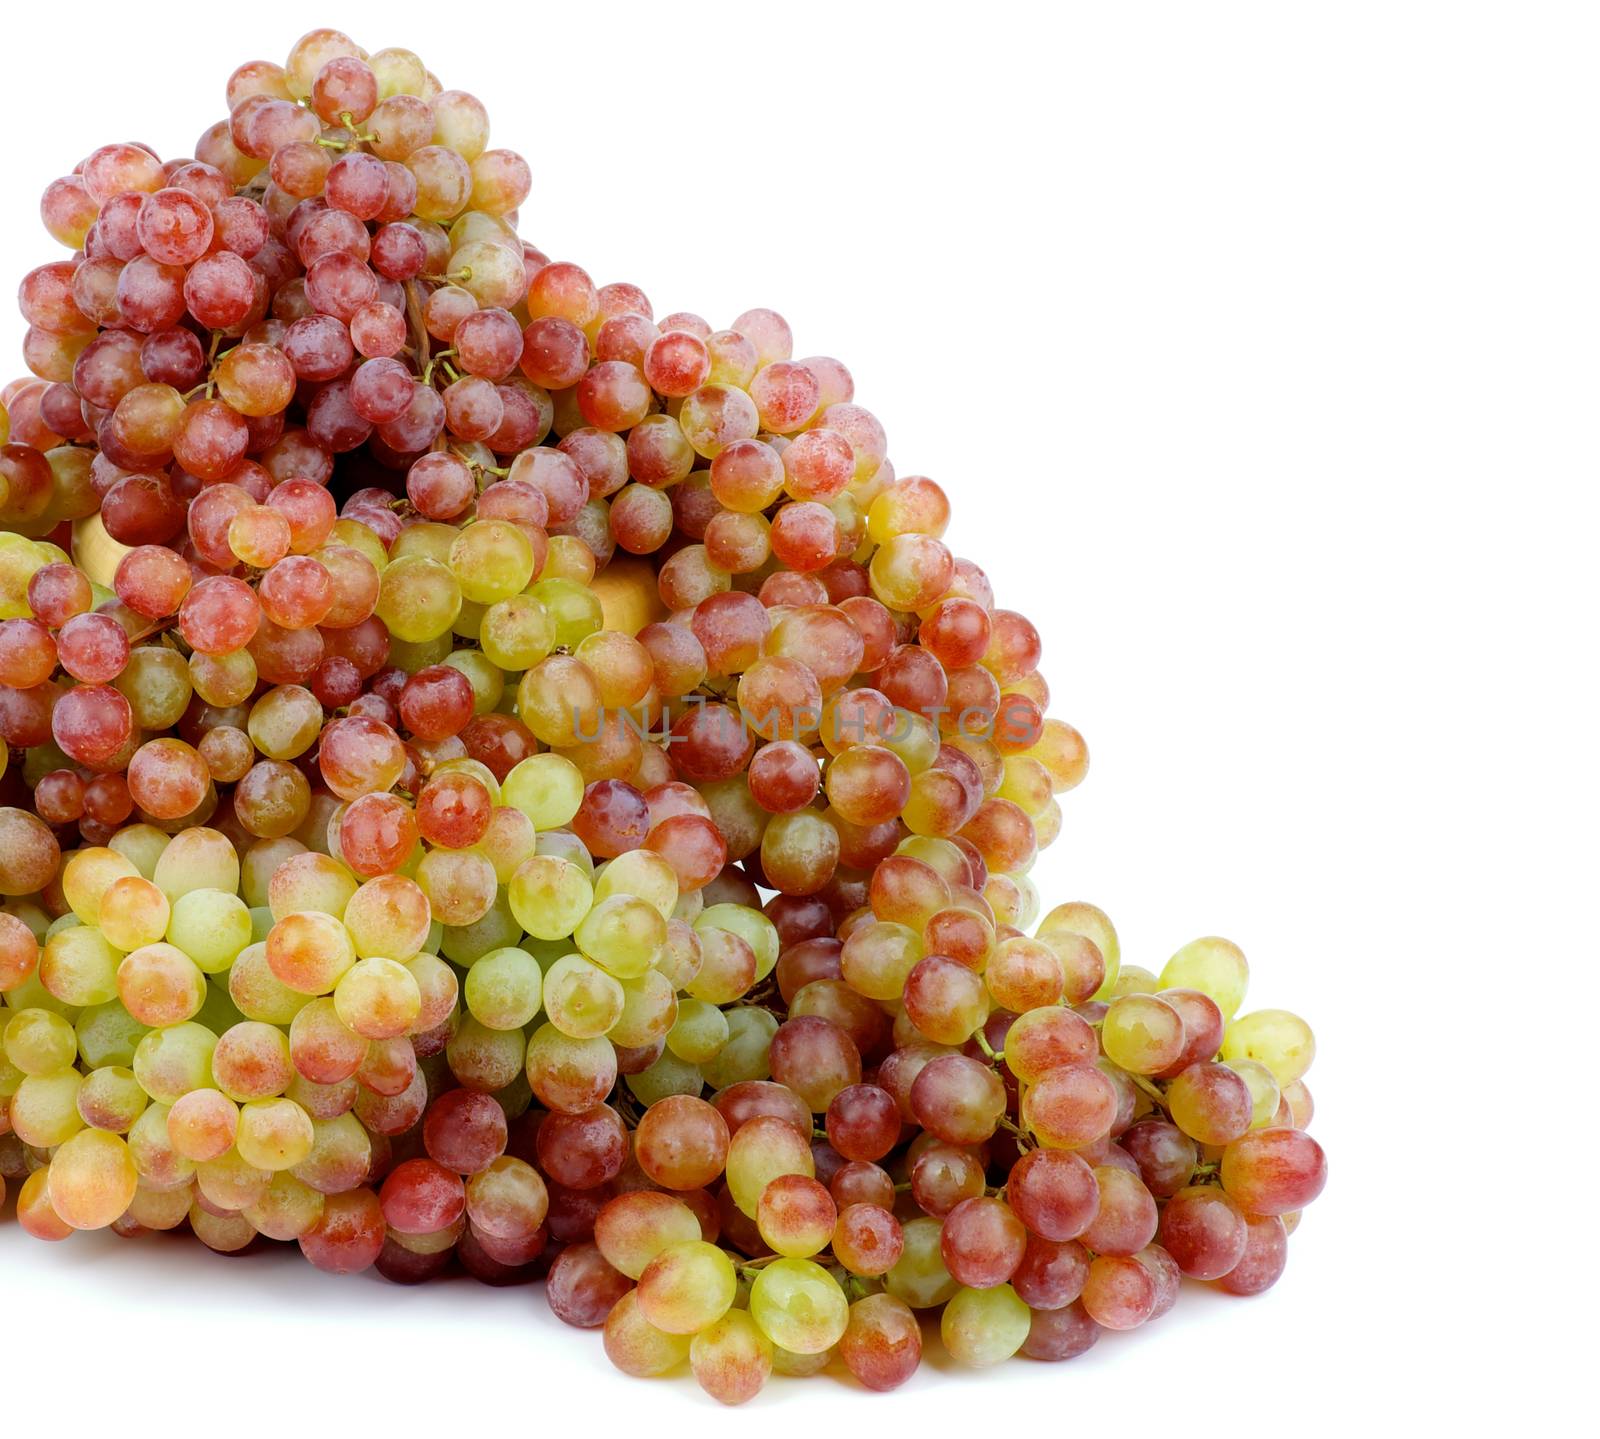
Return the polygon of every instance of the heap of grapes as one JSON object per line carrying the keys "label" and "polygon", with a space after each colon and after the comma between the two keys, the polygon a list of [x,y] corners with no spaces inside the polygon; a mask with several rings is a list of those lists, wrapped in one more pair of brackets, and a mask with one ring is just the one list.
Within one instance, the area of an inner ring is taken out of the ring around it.
{"label": "heap of grapes", "polygon": [[1181,947],[1158,974],[1121,962],[1115,928],[1089,903],[1042,908],[1027,874],[1088,763],[1080,734],[1050,717],[1037,630],[944,542],[949,501],[931,479],[899,475],[839,360],[793,357],[789,325],[760,308],[719,329],[522,243],[514,226],[533,179],[522,156],[490,146],[485,108],[399,48],[369,54],[337,30],[315,30],[279,64],[242,65],[193,159],[161,160],[141,143],[106,144],[44,192],[44,226],[70,252],[22,280],[28,376],[5,387],[0,474],[0,992],[0,1178],[32,1236],[179,1229],[219,1252],[293,1240],[316,1267],[416,1283],[455,1264],[492,1285],[540,1276],[561,1320],[600,1329],[618,1368],[649,1376],[681,1365],[727,1403],[837,1359],[865,1386],[891,1389],[917,1370],[929,1313],[957,1361],[1061,1360],[1167,1312],[1187,1275],[1247,1295],[1277,1280],[1296,1218],[1326,1179],[1305,1083],[1312,1033],[1284,1010],[1240,1015],[1248,968],[1236,945],[1211,937]]}

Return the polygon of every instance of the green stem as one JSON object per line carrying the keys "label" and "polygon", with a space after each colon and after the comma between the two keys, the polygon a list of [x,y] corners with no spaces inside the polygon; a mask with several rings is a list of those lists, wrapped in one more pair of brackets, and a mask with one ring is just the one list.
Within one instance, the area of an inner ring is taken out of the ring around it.
{"label": "green stem", "polygon": [[443,363],[447,358],[456,354],[455,349],[444,349],[429,358],[422,373],[422,382],[426,385],[431,384],[433,370],[435,365]]}
{"label": "green stem", "polygon": [[1166,1096],[1155,1083],[1142,1076],[1129,1073],[1128,1078],[1160,1108],[1164,1111],[1168,1108]]}

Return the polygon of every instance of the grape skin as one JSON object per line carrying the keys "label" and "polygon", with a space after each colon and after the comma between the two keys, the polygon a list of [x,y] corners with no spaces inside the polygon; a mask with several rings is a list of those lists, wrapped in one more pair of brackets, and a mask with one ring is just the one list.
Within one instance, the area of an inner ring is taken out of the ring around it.
{"label": "grape skin", "polygon": [[[604,1328],[607,1353],[630,1374],[688,1366],[710,1395],[732,1404],[837,1352],[864,1386],[897,1387],[921,1362],[916,1309],[942,1307],[946,1348],[965,1363],[1066,1358],[1170,1308],[1180,1270],[1250,1294],[1278,1278],[1290,1228],[1327,1176],[1302,1078],[1316,1048],[1309,1027],[1287,1010],[1241,1012],[1249,966],[1225,939],[1184,945],[1159,974],[1127,965],[1108,917],[1078,901],[1039,915],[1027,870],[1088,764],[1081,734],[1048,715],[1039,631],[946,543],[950,500],[932,479],[896,476],[883,430],[837,359],[798,359],[783,317],[754,308],[723,330],[523,245],[511,225],[535,178],[520,155],[490,146],[487,112],[404,51],[368,52],[326,29],[229,80],[230,117],[169,166],[138,144],[106,145],[44,195],[46,230],[81,256],[34,270],[21,287],[32,380],[7,387],[0,464],[0,761],[18,765],[31,809],[0,807],[0,988],[5,1005],[0,1137],[37,1150],[17,1211],[31,1234],[182,1225],[218,1251],[293,1239],[318,1267],[417,1283],[455,1261],[488,1284],[548,1268],[551,1305],[567,1323]],[[95,514],[125,554],[108,575],[37,537]],[[642,561],[636,617],[614,623],[615,578]]]}

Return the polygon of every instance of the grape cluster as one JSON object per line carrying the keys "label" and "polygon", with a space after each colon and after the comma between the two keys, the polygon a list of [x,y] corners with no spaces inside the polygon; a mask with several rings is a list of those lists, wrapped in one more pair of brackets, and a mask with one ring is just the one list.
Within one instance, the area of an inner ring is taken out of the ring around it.
{"label": "grape cluster", "polygon": [[602,1330],[610,1359],[636,1376],[689,1365],[705,1390],[730,1404],[837,1358],[866,1387],[892,1389],[917,1370],[928,1310],[957,1361],[1061,1360],[1169,1310],[1186,1276],[1249,1295],[1276,1281],[1297,1216],[1326,1180],[1303,1078],[1315,1048],[1309,1027],[1283,1010],[1239,1014],[1249,971],[1237,946],[1211,937],[1182,947],[1158,974],[1122,962],[1112,921],[1084,902],[1042,909],[1028,872],[1089,763],[1082,736],[1048,711],[1039,632],[944,542],[950,502],[930,478],[898,475],[843,363],[795,357],[783,317],[755,308],[722,329],[544,255],[516,235],[530,166],[490,143],[486,110],[402,49],[368,53],[338,31],[315,30],[280,65],[244,64],[191,160],[111,143],[46,189],[44,225],[72,253],[23,279],[27,377],[0,393],[0,1036],[0,1178],[34,1236],[188,1228],[215,1251],[293,1240],[317,1267],[416,1283],[457,1264],[488,1284],[540,1277],[561,1320]]}

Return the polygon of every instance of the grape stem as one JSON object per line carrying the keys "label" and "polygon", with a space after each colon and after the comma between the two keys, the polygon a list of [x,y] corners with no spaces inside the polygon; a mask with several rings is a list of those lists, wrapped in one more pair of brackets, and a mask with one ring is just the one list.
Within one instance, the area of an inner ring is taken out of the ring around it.
{"label": "grape stem", "polygon": [[215,382],[215,364],[222,337],[221,332],[214,332],[211,338],[207,358],[207,378],[204,385],[205,398],[209,400],[213,397]]}
{"label": "grape stem", "polygon": [[[422,384],[427,385],[431,384],[433,370],[435,365],[444,363],[448,357],[456,355],[454,348],[442,350],[429,358],[422,374]],[[446,371],[451,372],[450,367],[446,365]]]}
{"label": "grape stem", "polygon": [[973,1037],[984,1054],[991,1063],[998,1064],[1004,1060],[1004,1050],[998,1051],[993,1049],[983,1032],[981,1028],[975,1032]]}
{"label": "grape stem", "polygon": [[474,458],[470,453],[459,448],[452,447],[451,452],[470,467],[484,473],[492,474],[501,479],[508,477],[510,473],[509,467],[502,467],[486,464]]}
{"label": "grape stem", "polygon": [[407,320],[414,340],[415,359],[419,367],[426,365],[430,347],[430,337],[426,327],[422,306],[422,299],[417,281],[413,279],[405,284]]}
{"label": "grape stem", "polygon": [[1160,1108],[1165,1112],[1168,1108],[1166,1096],[1154,1083],[1145,1077],[1129,1073],[1128,1078],[1148,1097]]}
{"label": "grape stem", "polygon": [[1025,1151],[1036,1147],[1035,1141],[1029,1133],[1008,1118],[1002,1117],[998,1122],[1000,1127],[1017,1139],[1019,1148]]}

